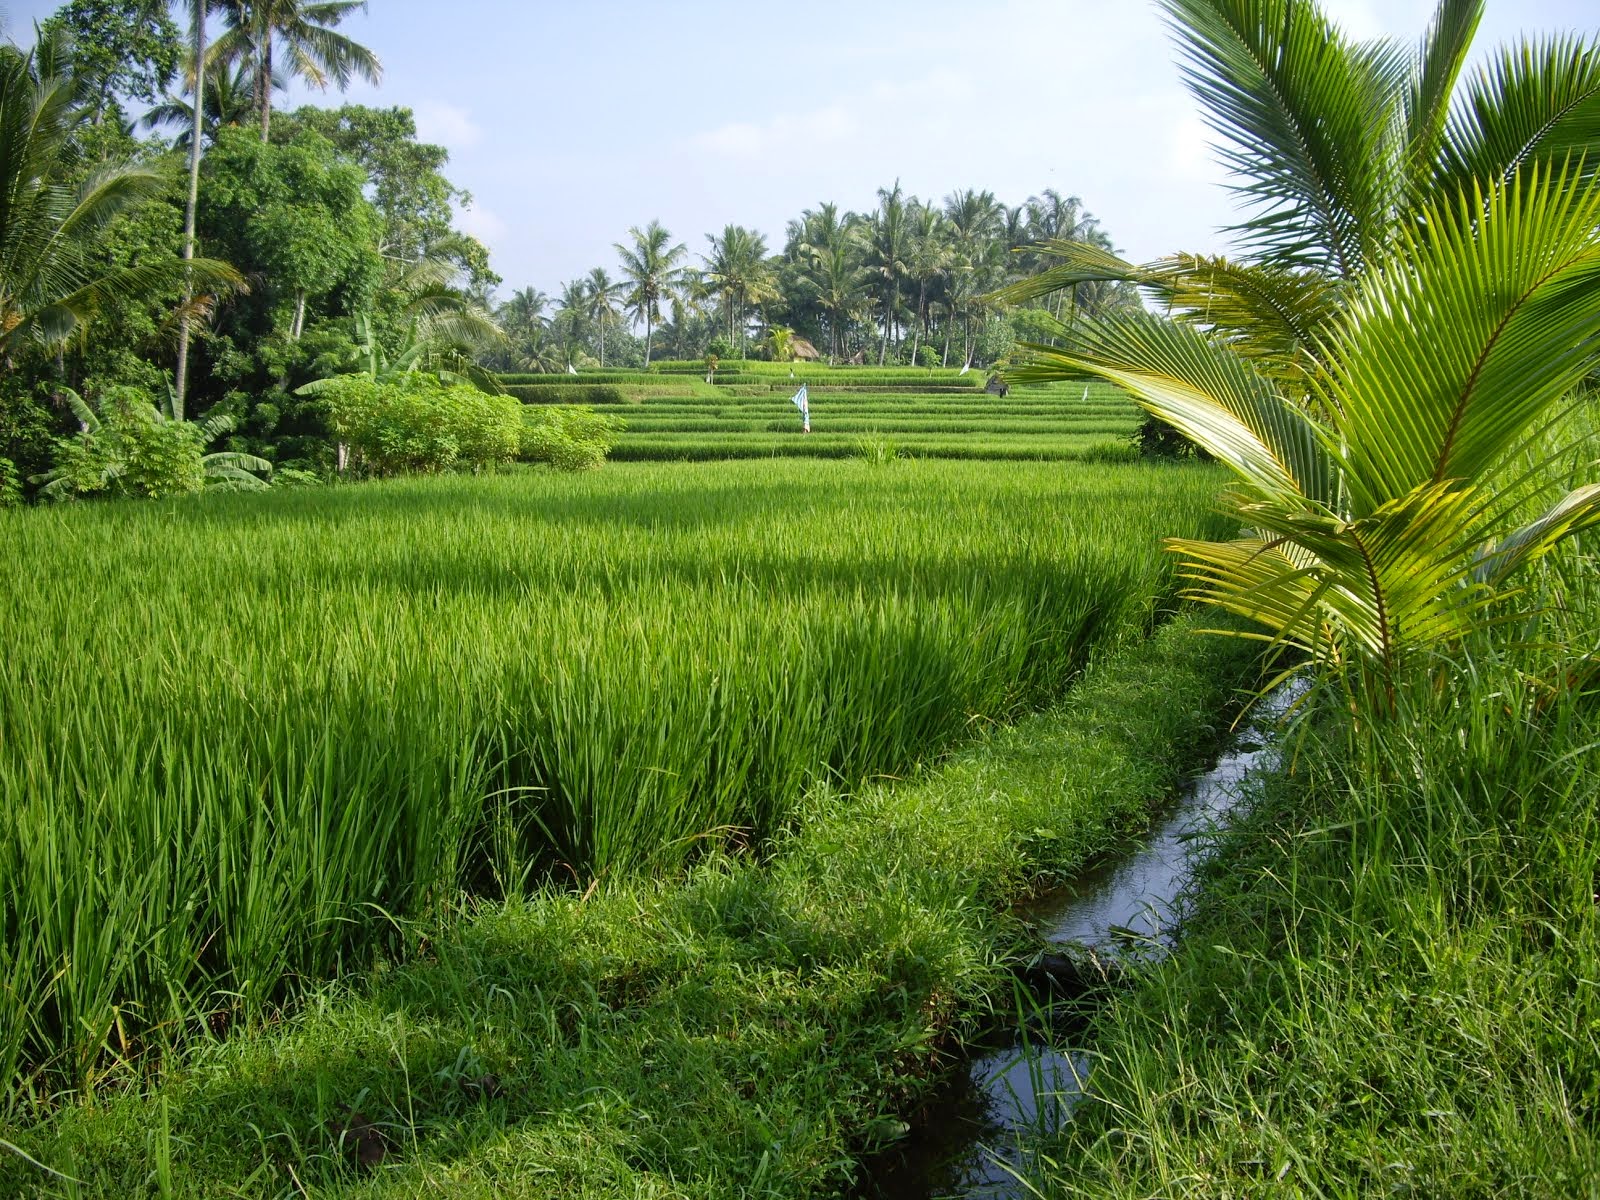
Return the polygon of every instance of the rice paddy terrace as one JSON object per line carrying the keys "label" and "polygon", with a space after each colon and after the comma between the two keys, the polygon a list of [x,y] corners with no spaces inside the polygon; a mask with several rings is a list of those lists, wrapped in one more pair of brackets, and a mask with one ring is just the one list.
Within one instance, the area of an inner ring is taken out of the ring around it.
{"label": "rice paddy terrace", "polygon": [[[613,371],[566,375],[509,375],[501,377],[510,392],[528,403],[588,403],[620,407],[628,429],[611,456],[618,460],[687,460],[763,457],[902,457],[1048,461],[1125,459],[1134,455],[1127,437],[1140,422],[1137,410],[1118,389],[1105,384],[1067,383],[1011,389],[1005,397],[986,391],[987,373],[975,370],[861,367],[730,361],[708,377],[704,363],[658,361],[649,372]],[[812,433],[802,434],[799,413],[790,399],[803,384],[809,394]]]}
{"label": "rice paddy terrace", "polygon": [[0,844],[0,1093],[38,1071],[84,1081],[95,1075],[110,1036],[120,1055],[219,1012],[261,1013],[299,979],[328,977],[375,948],[391,916],[419,912],[441,895],[514,893],[524,881],[672,868],[699,846],[781,830],[811,780],[855,781],[913,770],[987,721],[1007,719],[1055,698],[1096,646],[1142,624],[1174,583],[1160,534],[1218,532],[1213,471],[1129,464],[785,462],[624,464],[588,475],[453,476],[192,502],[86,505],[0,513],[0,621],[11,668],[0,676],[0,791],[11,803]]}

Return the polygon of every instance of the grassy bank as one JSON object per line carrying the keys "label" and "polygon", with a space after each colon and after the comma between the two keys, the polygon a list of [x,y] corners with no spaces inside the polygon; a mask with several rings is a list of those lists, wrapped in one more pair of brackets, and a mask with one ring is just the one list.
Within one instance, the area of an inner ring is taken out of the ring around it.
{"label": "grassy bank", "polygon": [[1011,1001],[1002,956],[1014,933],[1000,907],[1039,880],[1071,873],[1141,819],[1217,738],[1231,691],[1247,670],[1245,645],[1190,636],[1185,623],[1105,658],[1056,709],[992,731],[919,780],[880,783],[852,795],[817,788],[767,865],[714,854],[679,882],[612,882],[589,895],[545,894],[406,935],[413,952],[401,964],[323,993],[287,1024],[192,1049],[152,1091],[137,1084],[6,1129],[4,1139],[76,1182],[71,1184],[0,1150],[0,1194],[56,1196],[293,1196],[802,1197],[847,1184],[857,1155],[898,1131],[896,1119],[944,1060],[946,1051],[991,998]]}
{"label": "grassy bank", "polygon": [[1045,1196],[1594,1196],[1600,1183],[1600,696],[1570,668],[1594,650],[1594,588],[1576,580],[1571,609],[1544,623],[1548,658],[1532,675],[1559,683],[1553,690],[1531,685],[1526,647],[1515,670],[1485,647],[1413,680],[1391,720],[1358,726],[1329,707],[1290,771],[1272,780],[1253,818],[1228,836],[1204,883],[1203,904],[1175,958],[1106,1010],[1087,1041],[1097,1056],[1091,1101],[1048,1156],[1036,1184]]}

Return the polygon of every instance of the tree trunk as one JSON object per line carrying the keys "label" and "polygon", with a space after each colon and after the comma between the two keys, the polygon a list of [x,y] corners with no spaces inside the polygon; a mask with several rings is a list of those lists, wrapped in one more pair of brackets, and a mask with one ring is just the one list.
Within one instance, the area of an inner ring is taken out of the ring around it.
{"label": "tree trunk", "polygon": [[891,293],[886,291],[885,302],[885,310],[882,337],[880,343],[880,354],[879,367],[885,366],[893,308]]}
{"label": "tree trunk", "polygon": [[261,141],[264,145],[269,141],[272,81],[272,31],[268,29],[264,31],[256,81],[257,101],[260,119]]}
{"label": "tree trunk", "polygon": [[[195,96],[182,255],[187,263],[194,258],[196,215],[203,118],[203,104],[206,0],[193,0],[193,40],[195,55]],[[186,409],[186,391],[188,379],[188,354],[190,334],[190,312],[193,296],[192,281],[186,278],[183,303],[179,320],[179,334],[172,415],[175,420],[183,421]]]}
{"label": "tree trunk", "polygon": [[306,305],[306,295],[303,290],[297,293],[295,312],[291,328],[291,339],[297,342],[300,338],[303,328]]}
{"label": "tree trunk", "polygon": [[600,365],[603,370],[604,367],[604,331],[605,321],[603,317],[598,322],[600,361]]}
{"label": "tree trunk", "polygon": [[650,364],[653,332],[653,323],[647,315],[646,325],[647,329],[646,348],[645,346],[643,369],[648,370]]}

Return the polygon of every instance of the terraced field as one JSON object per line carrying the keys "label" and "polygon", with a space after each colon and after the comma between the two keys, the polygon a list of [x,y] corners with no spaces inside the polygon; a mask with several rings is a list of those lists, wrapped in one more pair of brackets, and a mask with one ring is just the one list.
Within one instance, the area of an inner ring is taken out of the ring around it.
{"label": "terraced field", "polygon": [[[1134,457],[1128,437],[1140,421],[1135,407],[1110,385],[1074,383],[1012,389],[1005,398],[984,391],[985,375],[958,371],[752,363],[727,364],[709,385],[699,363],[663,363],[650,373],[609,372],[602,375],[506,377],[519,396],[529,402],[613,400],[623,412],[629,429],[611,456],[619,460],[692,460],[764,457],[892,457],[1035,460],[1114,460]],[[803,383],[809,393],[812,433],[805,434],[791,397]]]}

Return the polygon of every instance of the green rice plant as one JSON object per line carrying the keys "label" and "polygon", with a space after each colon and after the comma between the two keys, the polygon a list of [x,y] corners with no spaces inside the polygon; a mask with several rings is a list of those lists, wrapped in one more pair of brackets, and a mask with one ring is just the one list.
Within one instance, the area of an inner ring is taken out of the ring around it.
{"label": "green rice plant", "polygon": [[[805,437],[792,430],[789,434],[759,433],[630,433],[621,440],[611,456],[615,461],[710,461],[722,458],[853,458],[858,452],[858,435],[819,431]],[[1062,462],[1083,460],[1129,462],[1138,458],[1136,450],[1124,441],[1094,434],[1054,435],[1024,434],[999,437],[948,435],[896,436],[901,445],[917,457],[963,460]]]}
{"label": "green rice plant", "polygon": [[[325,988],[282,1020],[217,1041],[193,1044],[141,1085],[27,1111],[0,1133],[0,1194],[108,1200],[169,1188],[181,1196],[308,1194],[331,1200],[440,1191],[477,1200],[513,1195],[791,1200],[856,1190],[866,1174],[856,1161],[872,1143],[893,1135],[935,1085],[953,1047],[1010,997],[1017,927],[1003,912],[1041,880],[1069,876],[1140,827],[1225,728],[1231,690],[1254,675],[1248,644],[1192,637],[1192,619],[1149,637],[1118,638],[1052,710],[978,732],[936,767],[912,779],[813,789],[768,855],[709,854],[674,881],[613,877],[591,892],[557,888],[407,924],[407,952]],[[383,1160],[370,1172],[351,1169],[360,1125]]]}
{"label": "green rice plant", "polygon": [[893,462],[901,455],[900,447],[894,438],[870,430],[866,435],[858,440],[858,450],[862,459],[870,465],[881,467]]}
{"label": "green rice plant", "polygon": [[628,397],[618,384],[590,384],[573,381],[572,377],[552,376],[557,382],[545,385],[522,384],[508,385],[504,389],[507,395],[525,404],[578,404],[582,405],[627,403]]}
{"label": "green rice plant", "polygon": [[0,951],[0,1066],[8,1088],[29,1074],[87,1085],[196,1030],[264,1016],[301,979],[326,977],[389,946],[396,918],[468,891],[491,894],[522,879],[589,879],[645,868],[672,870],[706,846],[763,839],[783,827],[807,783],[907,772],[961,738],[975,721],[1013,716],[1057,696],[1094,646],[1142,623],[1174,584],[1157,546],[1159,531],[1221,532],[1210,502],[1218,477],[1208,470],[986,468],[919,462],[887,474],[860,465],[764,462],[700,469],[636,467],[586,475],[443,476],[178,503],[118,504],[0,512],[0,630],[8,655],[0,680]]}

